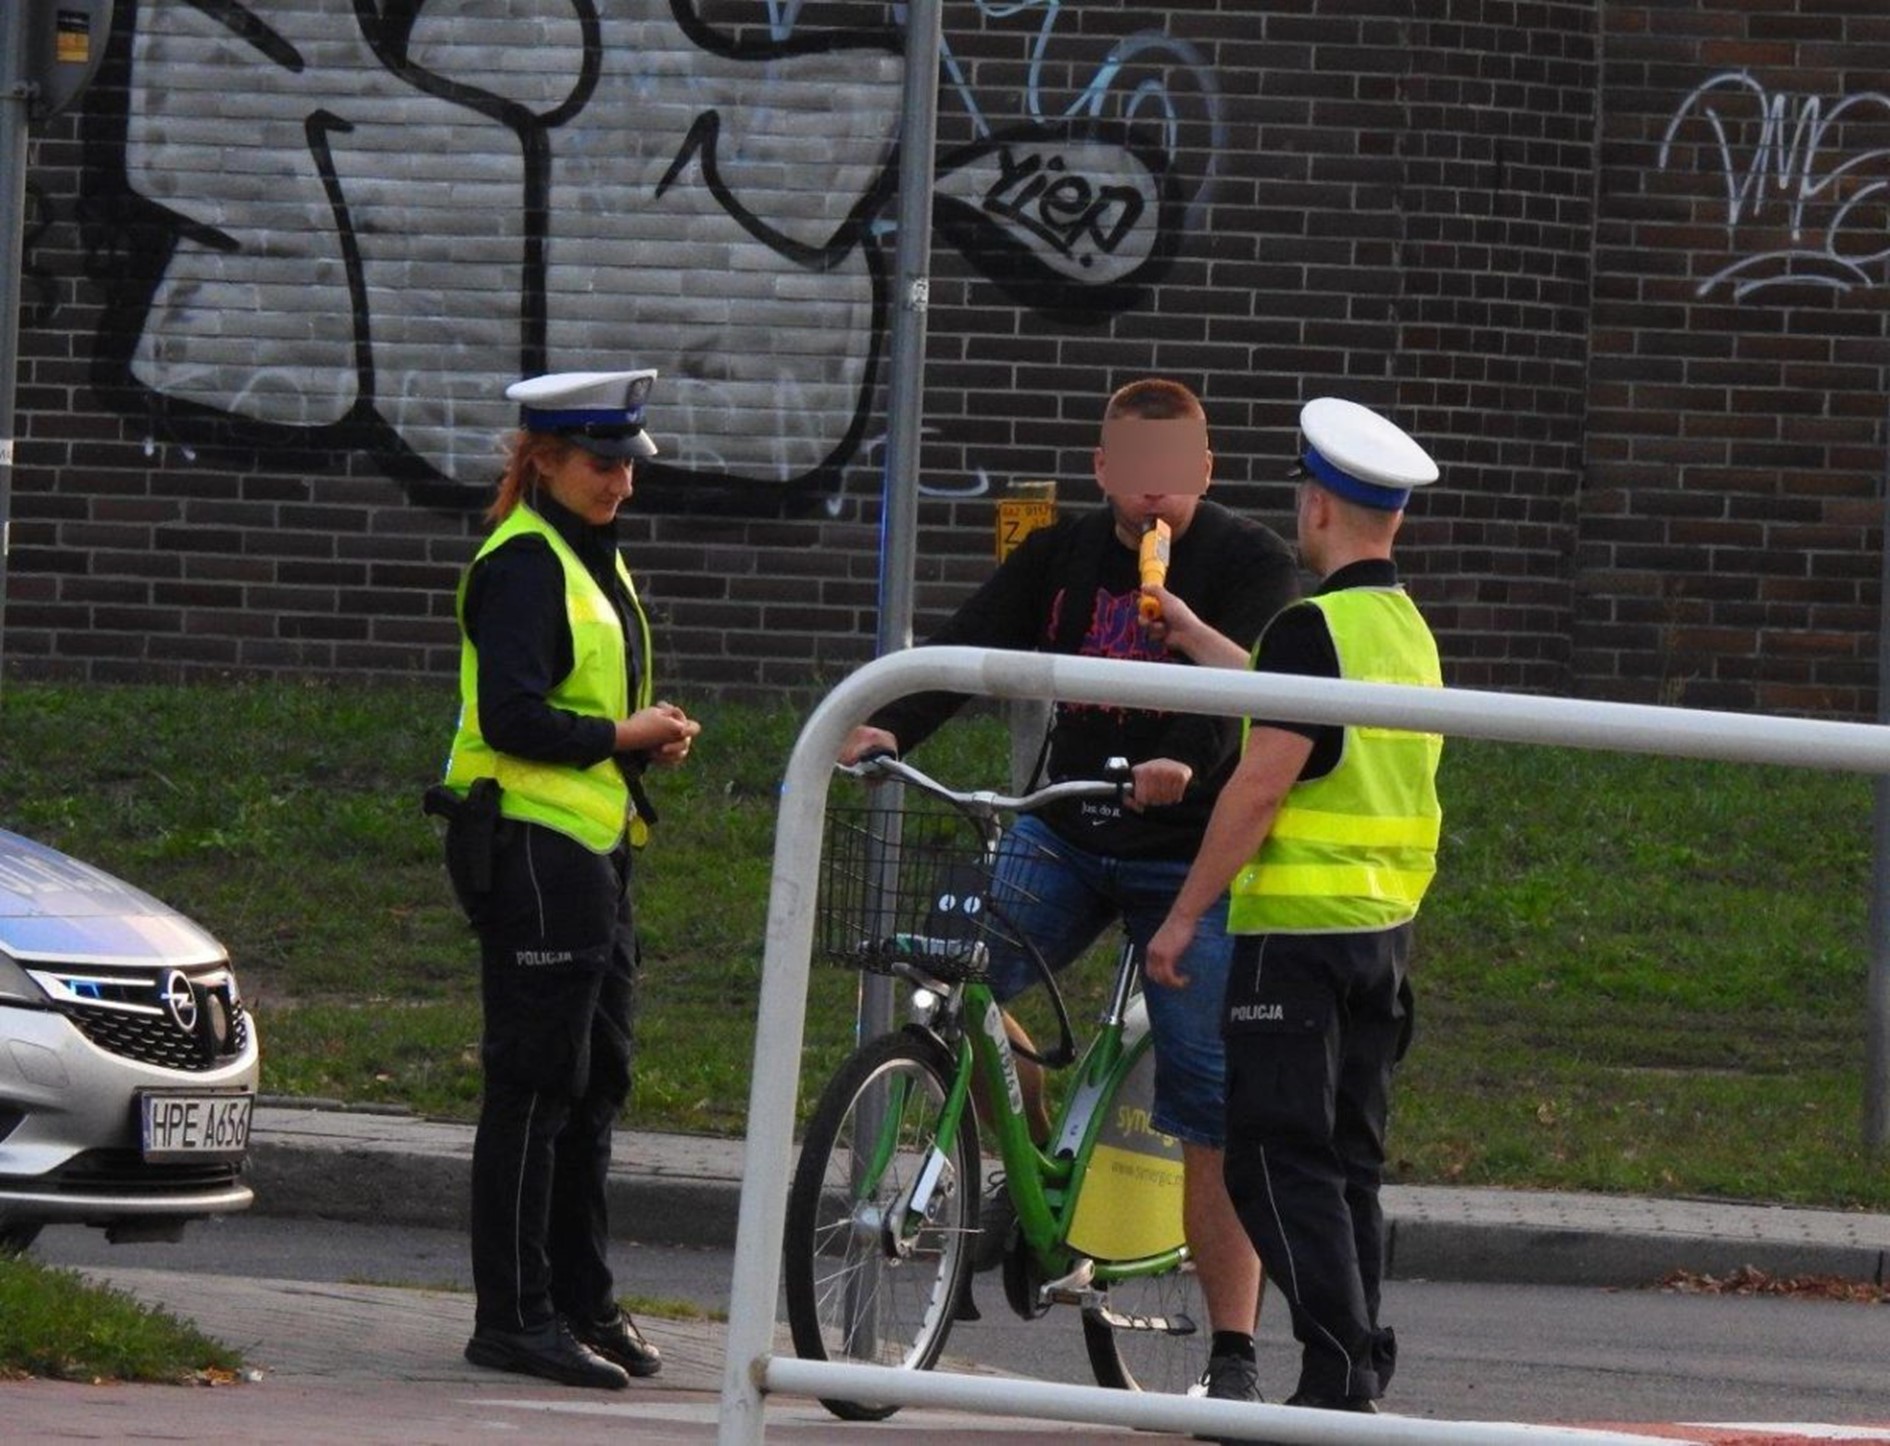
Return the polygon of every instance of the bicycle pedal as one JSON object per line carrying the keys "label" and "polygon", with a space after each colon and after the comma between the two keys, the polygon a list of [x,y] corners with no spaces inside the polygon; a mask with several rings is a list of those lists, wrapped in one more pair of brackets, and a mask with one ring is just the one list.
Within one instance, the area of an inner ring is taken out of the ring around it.
{"label": "bicycle pedal", "polygon": [[1061,1277],[1045,1282],[1039,1289],[1039,1299],[1047,1303],[1070,1304],[1087,1304],[1096,1293],[1091,1288],[1094,1276],[1094,1261],[1086,1257],[1080,1257],[1072,1270]]}

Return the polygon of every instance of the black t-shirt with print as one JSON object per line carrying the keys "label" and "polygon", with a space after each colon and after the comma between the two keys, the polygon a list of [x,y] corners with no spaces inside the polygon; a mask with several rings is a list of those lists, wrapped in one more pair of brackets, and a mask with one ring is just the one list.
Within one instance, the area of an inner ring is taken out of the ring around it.
{"label": "black t-shirt with print", "polygon": [[[1139,575],[1137,553],[1116,537],[1113,515],[1106,506],[1039,530],[1028,538],[927,642],[1181,663],[1188,660],[1149,640],[1138,623]],[[1050,779],[1097,778],[1109,757],[1122,756],[1132,764],[1169,757],[1190,765],[1194,779],[1178,804],[1138,814],[1108,802],[1079,802],[1045,812],[1045,821],[1063,837],[1092,852],[1121,858],[1191,858],[1235,758],[1239,725],[1232,719],[1083,704],[1057,705],[1047,770]],[[1298,577],[1291,550],[1271,529],[1204,499],[1186,530],[1173,541],[1166,585],[1214,628],[1250,648],[1272,616],[1298,595]],[[968,701],[964,694],[932,691],[900,700],[877,713],[871,722],[893,734],[904,750],[914,749]]]}

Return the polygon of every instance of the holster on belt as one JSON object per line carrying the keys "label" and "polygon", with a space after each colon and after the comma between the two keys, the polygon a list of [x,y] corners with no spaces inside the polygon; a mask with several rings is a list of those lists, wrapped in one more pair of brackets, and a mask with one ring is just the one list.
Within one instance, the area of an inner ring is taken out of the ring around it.
{"label": "holster on belt", "polygon": [[501,818],[500,809],[501,788],[494,778],[475,779],[463,798],[445,785],[434,785],[427,790],[423,802],[423,812],[446,818],[445,852],[449,874],[465,893],[476,898],[491,891],[494,857]]}
{"label": "holster on belt", "polygon": [[658,814],[639,778],[630,775],[626,780],[636,816],[649,825],[655,825],[658,821]]}

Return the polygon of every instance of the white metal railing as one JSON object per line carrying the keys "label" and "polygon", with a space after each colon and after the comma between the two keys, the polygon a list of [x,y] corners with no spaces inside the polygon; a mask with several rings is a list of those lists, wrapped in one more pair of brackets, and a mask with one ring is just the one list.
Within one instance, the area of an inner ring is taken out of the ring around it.
{"label": "white metal railing", "polygon": [[1539,1442],[1646,1443],[1651,1438],[1538,1426],[1356,1416],[987,1377],[960,1377],[854,1364],[806,1362],[772,1355],[785,1212],[825,809],[833,762],[848,733],[881,705],[915,691],[938,689],[1002,698],[1032,698],[1324,723],[1365,724],[1492,740],[1890,774],[1890,727],[1398,685],[970,648],[926,647],[880,657],[841,682],[811,714],[789,758],[778,815],[749,1108],[718,1440],[724,1446],[763,1441],[763,1394],[777,1391],[1209,1434],[1255,1434],[1290,1443],[1405,1443],[1410,1446],[1531,1446]]}

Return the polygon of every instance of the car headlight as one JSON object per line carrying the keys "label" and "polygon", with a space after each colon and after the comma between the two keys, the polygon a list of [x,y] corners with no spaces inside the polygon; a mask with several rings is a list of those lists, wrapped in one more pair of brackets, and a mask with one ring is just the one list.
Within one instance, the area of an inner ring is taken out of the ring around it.
{"label": "car headlight", "polygon": [[16,962],[4,954],[0,954],[0,1002],[13,1001],[34,1004],[44,1004],[47,999],[45,992],[34,982]]}

